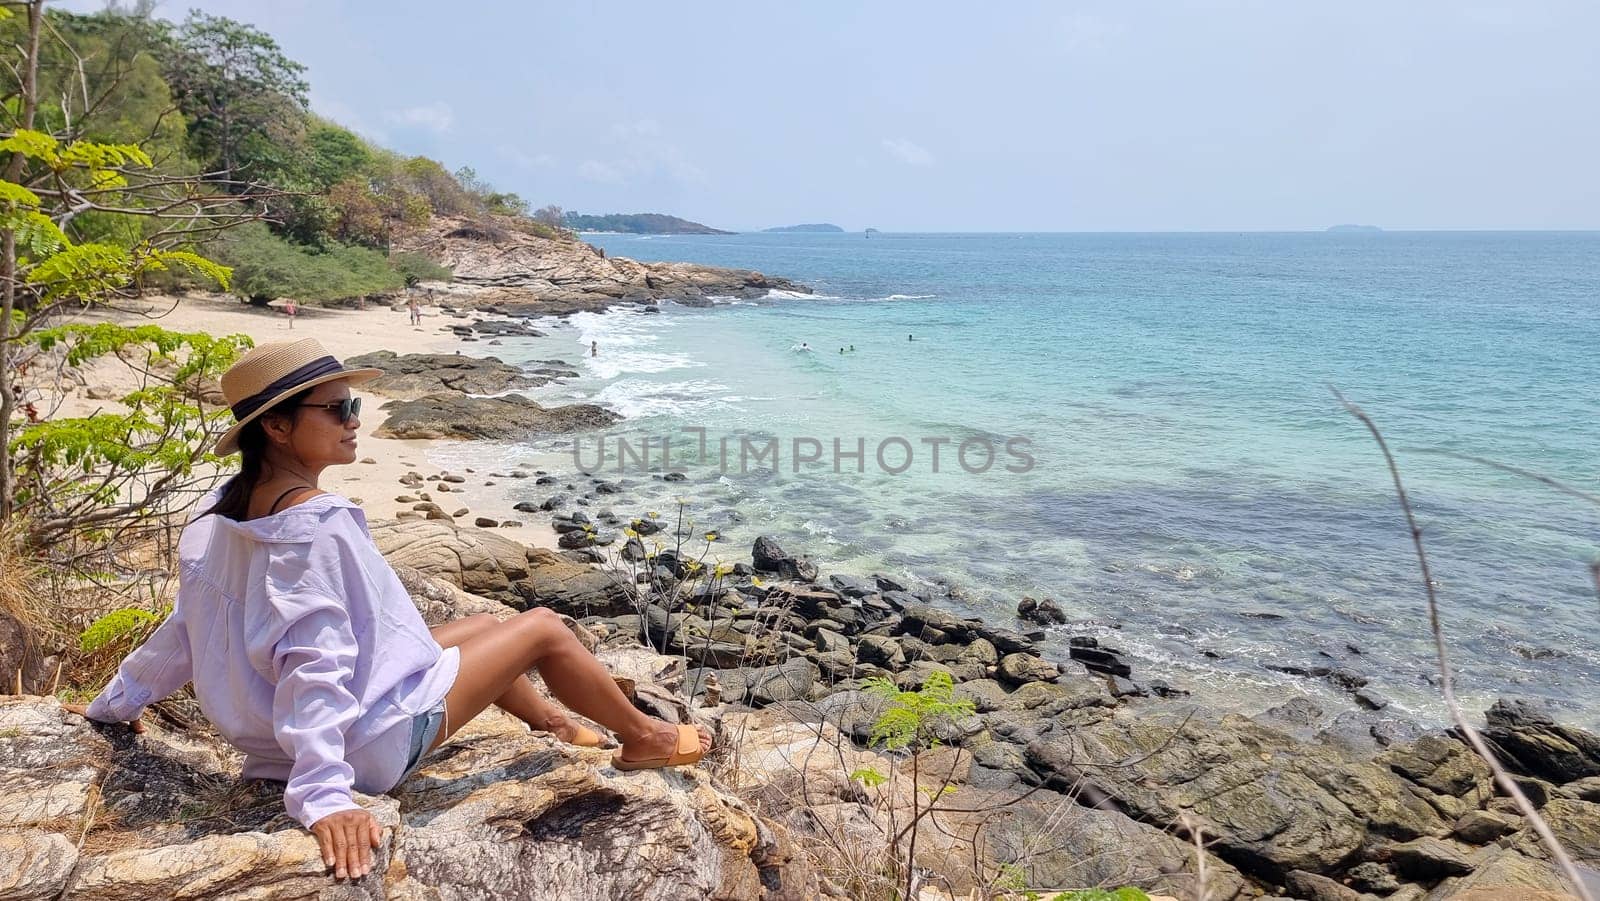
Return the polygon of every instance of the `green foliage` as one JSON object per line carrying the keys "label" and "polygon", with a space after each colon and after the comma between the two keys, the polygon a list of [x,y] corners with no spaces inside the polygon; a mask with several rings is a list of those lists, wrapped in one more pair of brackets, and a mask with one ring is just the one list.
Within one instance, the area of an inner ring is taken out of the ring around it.
{"label": "green foliage", "polygon": [[390,264],[401,276],[404,283],[409,286],[419,281],[449,281],[453,276],[451,270],[434,262],[421,254],[399,252],[392,254],[389,259]]}
{"label": "green foliage", "polygon": [[282,125],[298,126],[307,104],[308,85],[303,76],[306,67],[288,58],[271,36],[247,24],[193,10],[175,33],[171,53],[164,59],[165,75],[188,122],[191,152],[208,167],[219,170],[228,176],[271,180],[286,169]]}
{"label": "green foliage", "polygon": [[136,608],[123,608],[111,612],[95,620],[80,636],[80,649],[85,653],[94,653],[108,646],[130,643],[145,631],[160,623],[164,615]]}
{"label": "green foliage", "polygon": [[639,234],[698,234],[713,235],[730,233],[698,223],[672,216],[655,213],[588,215],[568,211],[564,214],[563,225],[573,230],[615,232]]}
{"label": "green foliage", "polygon": [[[1058,893],[1052,896],[1050,901],[1150,901],[1149,896],[1139,889],[1125,886],[1114,890],[1092,889]],[[1037,893],[1030,892],[1027,896],[1031,899],[1039,897]]]}
{"label": "green foliage", "polygon": [[27,337],[43,351],[62,346],[66,363],[72,367],[108,355],[135,361],[149,373],[142,386],[118,400],[128,409],[123,414],[103,413],[83,418],[54,418],[24,426],[8,445],[19,483],[18,500],[35,523],[50,524],[72,511],[116,504],[131,484],[191,474],[197,463],[216,459],[200,452],[210,437],[231,424],[231,415],[224,406],[208,407],[200,400],[198,386],[218,378],[252,342],[243,334],[218,338],[202,333],[180,333],[152,325],[129,326],[97,323],[64,325],[35,331]]}
{"label": "green foliage", "polygon": [[902,690],[890,679],[878,676],[865,681],[864,690],[888,702],[870,732],[870,742],[890,750],[918,749],[939,744],[934,731],[939,723],[973,714],[974,706],[970,700],[958,700],[953,697],[954,684],[949,672],[934,671],[920,689],[913,691]]}
{"label": "green foliage", "polygon": [[311,180],[324,190],[348,178],[364,177],[372,161],[372,154],[364,141],[353,133],[332,123],[317,121],[307,133],[308,157],[306,167]]}
{"label": "green foliage", "polygon": [[[282,297],[289,297],[308,302],[323,302],[400,290],[405,285],[405,276],[381,253],[364,247],[332,244],[325,250],[295,244],[273,234],[263,224],[256,223],[234,230],[225,238],[217,253],[234,268],[234,289],[258,303]],[[407,267],[415,267],[415,260],[406,262]]]}
{"label": "green foliage", "polygon": [[870,788],[879,786],[887,782],[887,776],[872,768],[860,768],[850,773],[848,777],[851,781],[857,781]]}

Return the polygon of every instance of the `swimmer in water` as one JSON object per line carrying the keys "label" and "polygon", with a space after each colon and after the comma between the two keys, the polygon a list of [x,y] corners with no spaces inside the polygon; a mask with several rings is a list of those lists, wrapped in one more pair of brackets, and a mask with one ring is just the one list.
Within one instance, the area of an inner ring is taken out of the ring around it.
{"label": "swimmer in water", "polygon": [[597,357],[597,341],[591,340],[591,357]]}

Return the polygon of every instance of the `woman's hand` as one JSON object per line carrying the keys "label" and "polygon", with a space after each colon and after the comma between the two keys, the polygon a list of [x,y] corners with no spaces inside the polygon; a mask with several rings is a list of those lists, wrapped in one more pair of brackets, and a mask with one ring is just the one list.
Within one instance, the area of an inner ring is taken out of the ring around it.
{"label": "woman's hand", "polygon": [[[81,716],[87,719],[87,706],[80,704],[62,704],[64,710]],[[127,723],[131,728],[134,733],[141,734],[145,733],[145,728],[142,722],[142,717],[138,717]]]}
{"label": "woman's hand", "polygon": [[372,871],[372,849],[381,846],[382,830],[375,818],[365,809],[351,809],[328,815],[312,824],[311,829],[318,839],[325,866],[335,866],[335,878],[359,879]]}

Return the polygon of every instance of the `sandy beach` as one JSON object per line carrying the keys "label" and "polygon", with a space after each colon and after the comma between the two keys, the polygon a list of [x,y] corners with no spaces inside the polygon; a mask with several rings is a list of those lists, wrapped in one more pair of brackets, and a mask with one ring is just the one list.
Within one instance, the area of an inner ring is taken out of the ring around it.
{"label": "sandy beach", "polygon": [[[423,325],[410,328],[406,312],[375,303],[362,310],[300,306],[293,327],[280,307],[254,308],[226,295],[189,295],[181,297],[156,296],[119,304],[120,310],[95,309],[72,321],[87,322],[109,321],[128,325],[152,323],[174,331],[202,332],[216,336],[245,334],[257,344],[314,337],[341,360],[381,349],[399,354],[457,352],[462,342],[442,324],[449,318],[436,307],[423,306]],[[357,464],[326,470],[320,487],[358,501],[371,520],[391,519],[414,504],[396,498],[418,495],[399,481],[412,471],[430,480],[443,470],[430,461],[430,454],[449,442],[429,440],[383,438],[372,434],[386,419],[380,408],[391,399],[357,389],[354,393],[363,401]],[[85,384],[35,382],[28,390],[39,409],[57,417],[78,417],[121,410],[114,398],[134,388],[135,371],[115,360],[100,360],[82,367]],[[468,481],[451,485],[452,495],[432,497],[448,513],[465,507],[471,512],[457,521],[468,526],[478,517],[523,522],[523,527],[505,530],[507,536],[529,546],[555,547],[555,535],[545,517],[532,517],[511,510],[512,501],[488,482],[487,474],[460,472]]]}

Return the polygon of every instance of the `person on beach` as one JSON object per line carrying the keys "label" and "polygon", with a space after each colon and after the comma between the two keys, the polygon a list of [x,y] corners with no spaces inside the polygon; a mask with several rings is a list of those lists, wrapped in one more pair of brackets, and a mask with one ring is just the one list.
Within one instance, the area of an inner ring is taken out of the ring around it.
{"label": "person on beach", "polygon": [[597,357],[598,352],[597,347],[597,341],[591,340],[591,357]]}
{"label": "person on beach", "polygon": [[217,442],[218,455],[242,454],[239,472],[201,502],[179,540],[179,591],[172,612],[143,645],[126,658],[107,687],[88,705],[67,707],[97,722],[129,723],[139,733],[143,709],[192,681],[199,705],[223,736],[245,754],[243,777],[284,780],[287,812],[312,831],[335,878],[359,878],[369,873],[382,830],[351,792],[388,792],[418,769],[426,755],[491,704],[568,743],[598,747],[602,738],[546,701],[524,674],[535,667],[563,704],[612,730],[622,741],[611,763],[620,771],[697,763],[712,746],[705,728],[670,724],[639,712],[556,613],[537,607],[500,622],[485,613],[429,628],[372,539],[359,505],[317,487],[325,468],[354,463],[361,402],[350,388],[383,374],[378,369],[346,369],[314,339],[260,345],[243,355],[219,380],[236,422]]}
{"label": "person on beach", "polygon": [[292,331],[294,327],[295,318],[297,313],[297,307],[295,302],[291,299],[285,301],[285,311],[289,321],[289,327]]}
{"label": "person on beach", "polygon": [[408,298],[408,311],[410,319],[410,324],[414,327],[420,327],[421,321],[420,307],[415,297]]}

